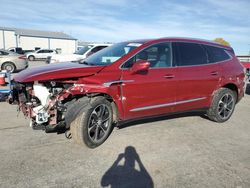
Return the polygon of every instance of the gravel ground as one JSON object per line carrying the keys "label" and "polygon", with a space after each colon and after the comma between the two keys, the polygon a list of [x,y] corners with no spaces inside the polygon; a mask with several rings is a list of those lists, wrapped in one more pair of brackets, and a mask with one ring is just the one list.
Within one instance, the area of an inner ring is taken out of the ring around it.
{"label": "gravel ground", "polygon": [[[54,133],[47,134],[41,131],[35,131],[28,127],[29,121],[23,117],[21,113],[17,116],[16,106],[11,106],[4,102],[0,103],[0,188],[19,187],[97,187],[158,187],[163,188],[168,187],[199,188],[204,187],[219,188],[223,187],[250,188],[250,128],[249,124],[250,100],[250,84],[248,84],[247,93],[243,100],[238,104],[232,117],[228,122],[221,124],[212,122],[194,114],[171,116],[127,123],[119,129],[115,129],[106,142],[101,146],[93,150],[76,145],[72,141],[65,138],[63,133],[58,135]],[[30,62],[31,67],[43,64],[43,62]]]}

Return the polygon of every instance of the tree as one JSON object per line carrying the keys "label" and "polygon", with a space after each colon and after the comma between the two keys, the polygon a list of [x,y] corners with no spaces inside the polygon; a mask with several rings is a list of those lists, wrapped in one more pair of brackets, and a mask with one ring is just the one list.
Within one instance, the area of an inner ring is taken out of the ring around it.
{"label": "tree", "polygon": [[215,39],[214,40],[214,41],[221,44],[226,46],[230,46],[230,43],[225,40],[222,38],[217,38]]}

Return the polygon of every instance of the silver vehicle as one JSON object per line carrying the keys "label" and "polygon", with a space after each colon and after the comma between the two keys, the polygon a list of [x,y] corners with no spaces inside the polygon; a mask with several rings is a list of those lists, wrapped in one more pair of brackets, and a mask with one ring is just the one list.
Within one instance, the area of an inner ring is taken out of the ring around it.
{"label": "silver vehicle", "polygon": [[84,59],[93,54],[107,47],[113,45],[110,43],[92,43],[87,45],[86,45],[82,47],[76,52],[73,54],[54,54],[50,56],[47,57],[46,62],[47,63],[49,64],[62,62],[73,61],[78,61]]}
{"label": "silver vehicle", "polygon": [[56,50],[48,49],[40,49],[34,52],[27,53],[26,56],[30,61],[34,61],[36,59],[45,59],[49,56],[54,55],[52,54],[57,54],[57,51]]}
{"label": "silver vehicle", "polygon": [[22,55],[12,52],[1,49],[0,50],[0,64],[1,70],[7,70],[7,71],[12,73],[13,72],[19,71],[24,69],[28,67],[28,62],[25,55]]}

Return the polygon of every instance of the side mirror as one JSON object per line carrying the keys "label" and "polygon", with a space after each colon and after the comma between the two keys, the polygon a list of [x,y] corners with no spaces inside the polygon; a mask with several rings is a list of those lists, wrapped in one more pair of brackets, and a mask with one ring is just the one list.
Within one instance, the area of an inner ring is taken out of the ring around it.
{"label": "side mirror", "polygon": [[148,70],[150,66],[150,63],[148,61],[144,60],[140,60],[135,63],[134,64],[131,69],[131,72],[134,73],[144,72]]}

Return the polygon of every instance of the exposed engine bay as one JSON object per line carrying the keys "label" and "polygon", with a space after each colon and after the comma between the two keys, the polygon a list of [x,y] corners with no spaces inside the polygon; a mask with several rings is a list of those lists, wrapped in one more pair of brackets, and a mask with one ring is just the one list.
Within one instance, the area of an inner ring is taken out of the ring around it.
{"label": "exposed engine bay", "polygon": [[42,129],[48,131],[52,129],[59,128],[57,127],[65,128],[69,127],[66,122],[65,117],[67,117],[67,108],[76,98],[73,99],[69,90],[74,84],[73,83],[57,82],[52,81],[42,82],[36,81],[32,83],[14,83],[11,96],[9,98],[9,103],[18,104],[18,109],[23,112],[24,116],[30,119],[30,126],[35,129]]}

